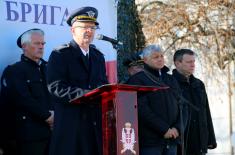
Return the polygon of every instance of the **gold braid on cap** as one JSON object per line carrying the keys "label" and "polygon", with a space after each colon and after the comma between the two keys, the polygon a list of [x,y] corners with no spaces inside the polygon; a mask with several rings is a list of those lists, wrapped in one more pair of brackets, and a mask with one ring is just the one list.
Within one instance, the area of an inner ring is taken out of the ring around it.
{"label": "gold braid on cap", "polygon": [[143,64],[144,61],[142,60],[139,60],[131,62],[128,66],[135,66]]}
{"label": "gold braid on cap", "polygon": [[96,22],[96,18],[83,15],[79,15],[81,16],[76,16],[72,19],[71,23],[74,23],[75,21],[83,19],[84,20],[90,20]]}

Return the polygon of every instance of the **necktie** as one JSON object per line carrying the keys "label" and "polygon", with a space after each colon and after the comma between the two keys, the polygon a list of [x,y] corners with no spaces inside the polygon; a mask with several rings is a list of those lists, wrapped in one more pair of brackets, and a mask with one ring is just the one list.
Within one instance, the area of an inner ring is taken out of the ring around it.
{"label": "necktie", "polygon": [[86,65],[89,67],[89,57],[88,52],[85,56]]}

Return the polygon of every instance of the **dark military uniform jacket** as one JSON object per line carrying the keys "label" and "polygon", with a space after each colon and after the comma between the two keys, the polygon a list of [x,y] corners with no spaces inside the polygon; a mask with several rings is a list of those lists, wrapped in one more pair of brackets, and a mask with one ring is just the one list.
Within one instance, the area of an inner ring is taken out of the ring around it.
{"label": "dark military uniform jacket", "polygon": [[[49,90],[55,97],[55,123],[53,131],[53,136],[50,151],[50,155],[62,155],[66,154],[73,155],[81,154],[79,155],[102,154],[101,117],[101,110],[99,104],[88,103],[84,103],[77,105],[72,104],[70,101],[83,95],[85,90],[90,90],[107,83],[106,71],[105,66],[105,62],[103,54],[96,49],[90,46],[89,51],[89,64],[86,63],[85,57],[77,43],[73,39],[70,43],[55,50],[51,53],[48,64],[48,86]],[[100,153],[91,151],[97,150],[97,147]]]}
{"label": "dark military uniform jacket", "polygon": [[7,89],[11,91],[7,95],[13,105],[15,111],[16,131],[16,136],[17,140],[22,141],[34,141],[46,139],[50,138],[51,131],[49,125],[44,121],[50,117],[51,103],[51,99],[47,87],[45,73],[46,75],[46,62],[41,59],[41,63],[40,65],[28,58],[22,55],[20,61],[8,67],[8,72],[7,77],[3,77],[3,82],[5,87],[10,87]]}

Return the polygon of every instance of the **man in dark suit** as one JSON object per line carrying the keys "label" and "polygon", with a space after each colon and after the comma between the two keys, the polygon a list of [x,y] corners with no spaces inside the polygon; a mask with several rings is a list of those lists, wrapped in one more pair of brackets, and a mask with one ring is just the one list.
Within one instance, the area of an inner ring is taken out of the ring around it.
{"label": "man in dark suit", "polygon": [[22,34],[17,40],[17,44],[23,51],[20,61],[12,65],[8,66],[7,70],[7,74],[3,74],[2,81],[2,90],[8,90],[6,94],[11,102],[7,102],[16,112],[11,114],[15,116],[15,121],[10,122],[15,123],[15,130],[17,151],[17,155],[48,155],[48,147],[50,139],[52,124],[53,126],[53,111],[51,111],[51,104],[50,95],[47,88],[46,75],[46,62],[42,58],[44,51],[44,32],[39,29],[30,29]]}
{"label": "man in dark suit", "polygon": [[55,100],[55,124],[54,124],[52,140],[50,148],[50,155],[66,155],[64,154],[73,155],[102,155],[102,144],[101,109],[101,105],[94,101],[92,101],[75,105],[71,101],[83,95],[87,91],[108,83],[106,75],[105,62],[103,54],[94,47],[90,45],[93,40],[95,32],[99,24],[96,20],[99,12],[93,7],[84,7],[73,11],[69,16],[67,22],[70,27],[71,25],[71,31],[73,39],[68,44],[56,49],[51,53],[48,64],[48,87]]}
{"label": "man in dark suit", "polygon": [[211,115],[207,95],[206,90],[204,84],[201,80],[197,78],[193,75],[195,68],[195,54],[192,50],[188,49],[180,49],[175,52],[174,57],[174,63],[176,67],[173,71],[173,75],[178,82],[182,91],[182,95],[192,104],[199,108],[199,112],[194,110],[190,106],[189,111],[189,117],[185,134],[185,142],[186,146],[185,147],[186,151],[185,151],[187,155],[204,155],[207,153],[207,149],[214,149],[217,145]]}
{"label": "man in dark suit", "polygon": [[[127,83],[133,85],[153,86],[157,87],[161,86],[170,87],[166,89],[153,92],[142,93],[138,93],[138,105],[139,137],[140,155],[176,155],[177,147],[179,140],[181,125],[180,119],[179,106],[178,101],[181,94],[176,80],[172,76],[167,73],[170,70],[165,65],[164,60],[164,56],[160,46],[152,45],[148,45],[143,51],[144,68],[139,72],[130,77]],[[184,107],[183,115],[184,113],[184,118],[187,118],[187,114]],[[184,125],[186,121],[185,119]]]}

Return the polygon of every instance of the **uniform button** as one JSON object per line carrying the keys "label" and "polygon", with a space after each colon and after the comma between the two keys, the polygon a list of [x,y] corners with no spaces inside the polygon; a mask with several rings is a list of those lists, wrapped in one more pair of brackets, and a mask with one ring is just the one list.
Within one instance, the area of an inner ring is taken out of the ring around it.
{"label": "uniform button", "polygon": [[7,87],[7,83],[5,77],[3,80],[3,86],[6,87]]}
{"label": "uniform button", "polygon": [[96,122],[93,122],[93,125],[96,126]]}
{"label": "uniform button", "polygon": [[25,120],[26,118],[26,116],[23,116],[22,119]]}

